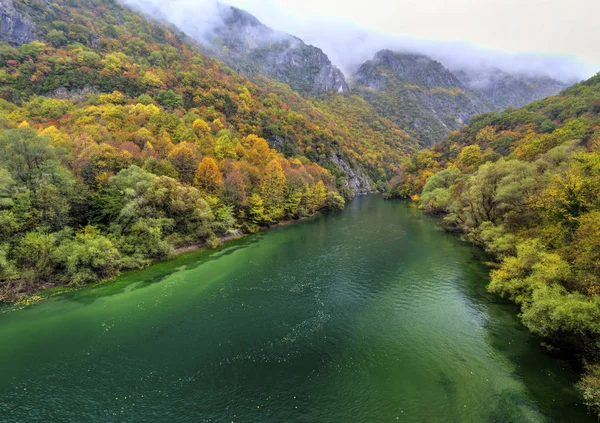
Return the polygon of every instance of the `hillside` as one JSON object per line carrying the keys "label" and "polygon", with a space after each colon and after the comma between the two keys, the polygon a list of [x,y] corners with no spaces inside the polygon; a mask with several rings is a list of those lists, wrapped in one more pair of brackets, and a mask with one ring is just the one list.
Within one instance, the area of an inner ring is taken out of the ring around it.
{"label": "hillside", "polygon": [[472,118],[470,124],[431,150],[423,150],[403,163],[403,172],[392,183],[392,195],[414,197],[427,212],[443,215],[443,227],[461,233],[465,239],[484,248],[492,261],[492,280],[489,290],[512,300],[520,306],[522,321],[530,330],[544,338],[548,350],[575,360],[584,373],[578,386],[587,404],[600,412],[600,75],[563,91],[560,95],[535,102],[523,108],[489,113]]}
{"label": "hillside", "polygon": [[[34,7],[26,6],[26,2],[14,2],[26,21],[37,21],[34,30],[38,37],[46,40],[41,56],[34,58],[33,65],[39,65],[42,69],[31,68],[31,62],[13,72],[8,71],[2,96],[10,101],[33,95],[52,95],[53,91],[63,88],[73,91],[91,88],[103,93],[117,89],[130,97],[173,89],[182,99],[185,110],[193,108],[205,110],[209,123],[218,118],[224,126],[246,135],[251,132],[266,139],[274,146],[289,155],[305,155],[343,176],[344,172],[335,162],[341,161],[362,179],[356,183],[368,191],[372,182],[385,181],[379,171],[383,167],[387,173],[393,171],[395,159],[411,144],[410,138],[389,121],[370,119],[374,112],[368,104],[348,99],[342,107],[331,107],[324,101],[305,100],[285,87],[259,76],[259,86],[237,75],[225,66],[206,57],[177,33],[158,23],[151,24],[114,2],[95,4],[84,1],[71,3],[68,9],[43,2]],[[363,114],[357,122],[349,122],[343,112],[345,106]],[[239,93],[246,87],[252,97],[252,103],[243,104]],[[55,51],[67,56],[63,64],[53,60]],[[107,11],[122,14],[99,19],[95,15]],[[372,151],[378,158],[366,153],[364,145],[378,147]],[[71,43],[77,43],[82,51],[73,51]],[[124,23],[123,13],[127,13],[133,17]],[[74,17],[67,16],[66,10],[73,10]],[[101,56],[86,55],[89,51]],[[13,52],[7,52],[7,61]],[[149,37],[150,42],[141,41]]]}
{"label": "hillside", "polygon": [[65,283],[78,285],[115,275],[119,270],[143,267],[153,260],[168,256],[178,247],[193,245],[217,245],[221,239],[329,209],[343,208],[343,196],[374,190],[393,174],[402,155],[413,149],[411,138],[390,122],[378,117],[372,108],[359,98],[339,96],[317,100],[304,98],[285,85],[261,77],[259,86],[205,55],[172,28],[148,20],[114,1],[61,0],[53,2],[1,1],[2,18],[15,24],[3,27],[0,60],[0,299],[14,298],[43,286]]}

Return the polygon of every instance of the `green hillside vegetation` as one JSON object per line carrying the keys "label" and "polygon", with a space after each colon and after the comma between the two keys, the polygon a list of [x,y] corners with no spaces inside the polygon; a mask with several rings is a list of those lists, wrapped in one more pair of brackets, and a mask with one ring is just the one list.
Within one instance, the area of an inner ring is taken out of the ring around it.
{"label": "green hillside vegetation", "polygon": [[443,215],[444,228],[462,233],[465,239],[484,248],[490,256],[492,269],[489,290],[512,300],[520,306],[522,322],[533,332],[545,338],[559,353],[578,358],[585,372],[579,387],[588,405],[600,410],[600,75],[566,90],[558,96],[535,102],[521,109],[511,109],[501,113],[489,113],[473,118],[470,124],[431,150],[422,151],[405,161],[402,174],[394,179],[389,195],[415,198],[427,212]]}

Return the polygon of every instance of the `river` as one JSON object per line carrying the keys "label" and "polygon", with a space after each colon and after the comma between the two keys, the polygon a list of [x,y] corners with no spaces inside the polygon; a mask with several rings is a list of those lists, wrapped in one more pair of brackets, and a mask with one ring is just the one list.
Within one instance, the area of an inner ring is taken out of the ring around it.
{"label": "river", "polygon": [[487,293],[488,274],[473,248],[436,229],[437,219],[424,215],[408,202],[386,201],[376,195],[352,200],[345,211],[321,216],[231,242],[218,250],[191,253],[120,277],[115,283],[60,296],[20,311],[0,313],[0,421],[5,422],[550,422],[593,422],[573,388],[574,378],[565,364],[540,352],[540,341],[519,325],[516,307]]}

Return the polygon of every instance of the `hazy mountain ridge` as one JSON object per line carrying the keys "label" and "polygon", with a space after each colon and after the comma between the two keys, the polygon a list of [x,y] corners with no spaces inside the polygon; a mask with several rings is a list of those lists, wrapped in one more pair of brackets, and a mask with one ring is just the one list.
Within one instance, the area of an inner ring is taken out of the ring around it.
{"label": "hazy mountain ridge", "polygon": [[265,75],[287,84],[293,89],[302,93],[315,94],[331,91],[342,93],[348,92],[349,88],[341,71],[335,67],[321,49],[306,44],[300,39],[289,34],[273,30],[263,24],[254,16],[240,9],[219,3],[218,7],[223,23],[217,26],[212,34],[208,34],[201,38],[208,41],[207,49],[234,69],[250,77],[256,73]]}
{"label": "hazy mountain ridge", "polygon": [[471,90],[464,86],[458,78],[440,63],[423,55],[396,53],[389,50],[382,50],[371,60],[362,65],[353,77],[356,91],[372,104],[384,116],[395,122],[408,132],[419,139],[426,146],[443,139],[450,131],[459,129],[471,116],[494,109],[492,105],[480,92]]}
{"label": "hazy mountain ridge", "polygon": [[478,65],[474,68],[457,69],[420,53],[398,53],[385,49],[375,54],[374,58],[362,64],[356,72],[346,77],[320,48],[308,45],[298,38],[285,32],[274,30],[246,11],[220,3],[215,4],[214,10],[206,10],[204,20],[198,21],[193,8],[182,0],[174,7],[180,14],[175,14],[155,0],[123,0],[154,16],[172,23],[203,45],[209,55],[223,61],[234,70],[253,79],[260,75],[288,84],[292,89],[302,94],[317,95],[327,92],[345,94],[354,90],[373,105],[381,115],[394,121],[410,134],[418,138],[424,146],[443,140],[451,131],[459,129],[474,115],[493,110],[502,110],[508,107],[517,107],[559,92],[568,85],[545,76],[531,76],[511,73]]}
{"label": "hazy mountain ridge", "polygon": [[[195,7],[189,7],[189,13],[178,14],[153,0],[123,0],[123,2],[155,18],[169,22],[201,44],[206,53],[224,62],[231,68],[247,77],[253,78],[258,75],[263,75],[284,83],[300,93],[316,95],[326,92],[348,93],[349,88],[341,71],[333,65],[327,56],[320,48],[306,44],[300,39],[292,35],[269,28],[249,12],[218,2],[214,3],[209,10],[199,10]],[[206,14],[201,19],[197,18],[199,13]]]}
{"label": "hazy mountain ridge", "polygon": [[509,107],[513,107],[517,108],[522,107],[529,103],[554,95],[567,88],[570,84],[542,75],[537,76],[521,74],[512,74],[496,68],[486,70],[481,70],[478,72],[471,70],[459,70],[453,72],[464,85],[481,92],[495,106],[495,110],[501,111]]}
{"label": "hazy mountain ridge", "polygon": [[566,88],[566,84],[545,76],[537,76],[513,74],[496,69],[466,70],[452,71],[439,62],[425,55],[394,52],[388,49],[377,52],[373,59],[364,63],[352,77],[353,88],[368,101],[384,116],[395,122],[425,145],[430,145],[443,139],[452,131],[460,129],[474,115],[495,110],[500,111],[510,107],[520,107],[533,101],[556,94]]}

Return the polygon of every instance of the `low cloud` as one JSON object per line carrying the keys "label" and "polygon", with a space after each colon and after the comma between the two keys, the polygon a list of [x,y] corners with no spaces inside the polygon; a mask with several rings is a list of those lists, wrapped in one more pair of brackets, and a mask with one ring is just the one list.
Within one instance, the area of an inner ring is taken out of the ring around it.
{"label": "low cloud", "polygon": [[[451,70],[465,70],[469,72],[479,72],[483,75],[490,69],[497,68],[506,72],[536,76],[542,75],[551,77],[566,83],[572,83],[592,76],[597,70],[572,56],[529,53],[514,53],[489,50],[464,42],[419,39],[385,34],[362,28],[358,25],[333,18],[326,18],[319,16],[293,16],[275,0],[232,0],[232,4],[249,11],[266,24],[274,29],[300,37],[307,43],[321,48],[349,79],[354,71],[363,63],[373,57],[376,52],[382,49],[389,49],[400,52],[425,54],[439,61]],[[215,0],[208,0],[120,0],[124,3],[157,18],[167,21],[201,42],[207,42],[211,33],[222,25],[224,17],[223,10]]]}

